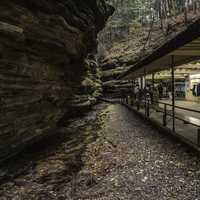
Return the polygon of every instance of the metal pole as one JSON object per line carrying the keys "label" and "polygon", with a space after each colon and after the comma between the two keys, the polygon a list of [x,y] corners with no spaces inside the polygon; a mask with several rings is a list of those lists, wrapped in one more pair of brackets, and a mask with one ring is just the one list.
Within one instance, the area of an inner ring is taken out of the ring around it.
{"label": "metal pole", "polygon": [[150,102],[148,98],[147,103],[147,116],[149,119],[150,115]]}
{"label": "metal pole", "polygon": [[144,69],[144,80],[143,78],[144,84],[144,90],[143,88],[144,94],[145,108],[145,114],[147,117],[147,96],[146,91],[147,93],[146,88],[146,69]]}
{"label": "metal pole", "polygon": [[152,87],[154,91],[155,79],[155,75],[156,74],[152,73]]}
{"label": "metal pole", "polygon": [[200,129],[198,127],[197,134],[197,145],[200,146]]}
{"label": "metal pole", "polygon": [[142,90],[143,88],[143,77],[141,77],[140,80],[140,86]]}
{"label": "metal pole", "polygon": [[174,133],[175,131],[175,85],[174,70],[174,63],[175,65],[174,60],[174,55],[172,55],[171,58],[171,75],[172,83],[171,81],[172,87],[172,114],[173,120],[172,129]]}
{"label": "metal pole", "polygon": [[152,92],[151,90],[152,94],[152,98],[151,100],[152,102],[150,103],[154,104],[154,99],[155,85],[155,73],[152,73]]}
{"label": "metal pole", "polygon": [[131,106],[134,106],[134,102],[135,98],[134,100],[135,94],[134,95],[135,89],[135,78],[132,82],[132,89],[131,102]]}
{"label": "metal pole", "polygon": [[167,124],[167,106],[168,105],[164,104],[164,108],[163,121],[163,126],[165,126],[166,128]]}

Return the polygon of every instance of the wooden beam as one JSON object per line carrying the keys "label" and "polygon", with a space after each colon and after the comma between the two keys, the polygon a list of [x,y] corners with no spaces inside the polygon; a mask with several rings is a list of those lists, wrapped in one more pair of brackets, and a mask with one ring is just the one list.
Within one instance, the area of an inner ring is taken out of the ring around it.
{"label": "wooden beam", "polygon": [[171,56],[171,75],[172,83],[171,81],[172,87],[172,115],[173,119],[172,124],[172,129],[174,133],[175,131],[175,83],[174,68],[174,56]]}
{"label": "wooden beam", "polygon": [[[185,57],[187,57],[187,60],[194,60],[196,59],[190,57],[200,57],[200,51],[196,50],[188,51],[183,51],[177,50],[181,47],[185,46],[186,44],[200,42],[200,19],[198,19],[191,24],[183,31],[170,40],[160,45],[160,47],[156,49],[149,55],[141,59],[135,64],[135,62],[131,63],[129,61],[129,65],[133,64],[133,67],[132,67],[119,77],[119,79],[124,78],[129,78],[131,73],[135,73],[136,71],[140,71],[141,68],[146,67],[148,73],[156,72],[156,70],[160,69],[160,70],[164,69],[169,68],[171,67],[169,61],[164,60],[166,62],[163,62],[163,57],[167,57],[173,55],[177,55]],[[174,64],[176,65],[176,60],[175,58]],[[185,60],[185,63],[189,62]],[[153,69],[148,70],[150,69],[149,68],[155,68]]]}

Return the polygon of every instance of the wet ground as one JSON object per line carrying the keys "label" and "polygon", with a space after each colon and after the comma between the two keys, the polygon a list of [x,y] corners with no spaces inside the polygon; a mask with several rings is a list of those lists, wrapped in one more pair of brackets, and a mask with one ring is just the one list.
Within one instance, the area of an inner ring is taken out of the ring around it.
{"label": "wet ground", "polygon": [[123,106],[116,104],[100,104],[84,117],[74,120],[65,128],[61,130],[60,137],[55,138],[51,138],[44,144],[37,146],[21,155],[20,158],[12,160],[4,164],[0,169],[0,178],[1,182],[0,191],[0,200],[42,200],[55,199],[66,200],[94,200],[98,199],[113,200],[168,200],[200,200],[200,157],[188,147],[168,136],[159,132]]}

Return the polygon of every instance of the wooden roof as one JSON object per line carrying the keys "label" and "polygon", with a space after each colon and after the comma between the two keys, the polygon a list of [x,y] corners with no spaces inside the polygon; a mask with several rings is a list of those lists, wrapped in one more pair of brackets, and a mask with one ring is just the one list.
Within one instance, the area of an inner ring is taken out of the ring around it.
{"label": "wooden roof", "polygon": [[133,79],[141,76],[144,74],[144,70],[146,74],[157,72],[162,70],[169,69],[171,66],[171,56],[174,55],[175,66],[180,66],[180,65],[188,63],[195,60],[199,60],[200,58],[200,19],[197,19],[180,33],[178,34],[173,38],[162,45],[156,49],[149,55],[141,59],[128,70],[118,78],[121,79]]}

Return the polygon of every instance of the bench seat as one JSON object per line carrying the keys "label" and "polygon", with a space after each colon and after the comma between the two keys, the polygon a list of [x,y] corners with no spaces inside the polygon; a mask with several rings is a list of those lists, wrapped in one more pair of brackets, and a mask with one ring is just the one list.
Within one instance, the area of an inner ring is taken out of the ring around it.
{"label": "bench seat", "polygon": [[[193,125],[197,127],[200,127],[200,119],[198,118],[197,118],[190,116],[183,115],[176,113],[175,114],[175,118],[179,120],[182,120],[184,123]],[[164,108],[161,108],[157,106],[155,106],[152,108],[156,110],[156,112],[160,112],[164,113]],[[172,117],[173,115],[172,116],[172,111],[169,111],[168,109],[167,114],[167,115]]]}

